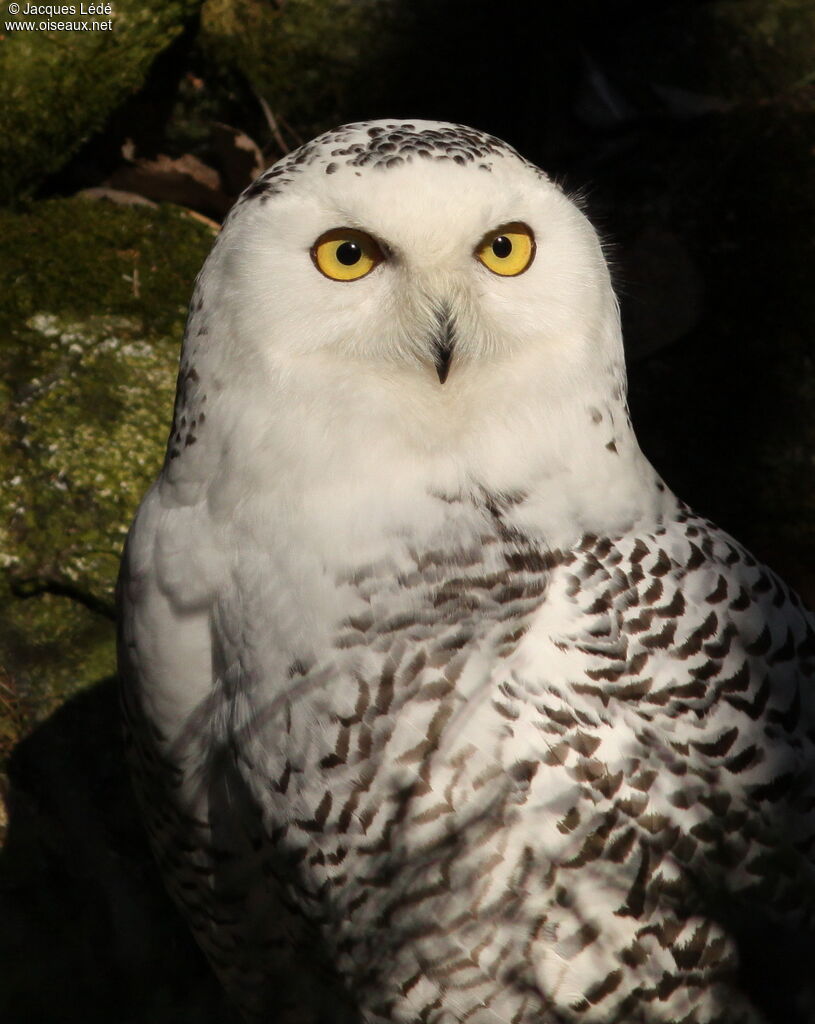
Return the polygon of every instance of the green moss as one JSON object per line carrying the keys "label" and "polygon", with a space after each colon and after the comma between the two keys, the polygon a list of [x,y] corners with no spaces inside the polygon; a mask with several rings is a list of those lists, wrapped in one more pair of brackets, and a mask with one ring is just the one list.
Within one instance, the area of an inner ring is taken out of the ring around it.
{"label": "green moss", "polygon": [[16,598],[7,583],[0,590],[0,607],[4,628],[3,650],[4,668],[2,712],[0,716],[0,753],[5,754],[32,726],[48,717],[72,693],[111,674],[115,665],[115,637],[110,621],[75,602],[47,594],[26,601]]}
{"label": "green moss", "polygon": [[8,442],[17,459],[16,472],[0,486],[0,500],[13,554],[6,560],[19,578],[37,578],[70,583],[102,600],[110,599],[112,578],[125,529],[125,519],[143,492],[145,480],[157,472],[172,394],[176,339],[159,337],[143,340],[137,321],[103,316],[74,321],[43,313],[30,318],[17,336],[35,369],[15,402],[15,423]]}
{"label": "green moss", "polygon": [[124,208],[81,200],[54,200],[34,205],[25,215],[0,212],[0,232],[5,242],[0,258],[0,373],[4,411],[0,434],[0,556],[6,579],[0,589],[0,610],[5,626],[0,655],[6,672],[7,709],[0,703],[0,735],[8,742],[76,689],[113,672],[114,656],[111,615],[118,560],[127,527],[139,501],[160,466],[168,426],[187,297],[213,235],[196,221],[173,209]]}
{"label": "green moss", "polygon": [[[118,0],[113,4],[111,31],[28,30],[11,32],[0,23],[3,36],[0,51],[0,200],[7,201],[18,194],[30,194],[44,178],[58,169],[94,131],[98,131],[114,108],[140,87],[153,60],[180,32],[200,5],[200,0],[174,0],[170,2]],[[50,21],[81,23],[102,22],[108,18],[76,15],[33,19],[35,25]],[[3,18],[21,25],[32,20],[23,15],[11,16],[4,10]]]}
{"label": "green moss", "polygon": [[[106,314],[132,318],[144,332],[171,332],[184,319],[194,277],[212,237],[208,229],[169,206],[151,210],[141,207],[121,207],[82,199],[42,201],[19,213],[0,210],[0,331],[45,311],[63,317],[85,317]],[[138,284],[133,283],[133,270],[138,271]]]}

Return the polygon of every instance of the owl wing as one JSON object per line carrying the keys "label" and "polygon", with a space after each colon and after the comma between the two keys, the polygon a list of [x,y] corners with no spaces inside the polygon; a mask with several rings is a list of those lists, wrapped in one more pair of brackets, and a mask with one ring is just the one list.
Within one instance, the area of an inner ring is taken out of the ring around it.
{"label": "owl wing", "polygon": [[327,965],[323,965],[319,941],[299,915],[290,909],[283,886],[276,880],[286,872],[264,831],[258,805],[236,763],[236,753],[225,732],[229,713],[223,680],[234,666],[226,665],[211,623],[218,569],[217,552],[204,505],[164,507],[157,486],[147,495],[128,537],[118,585],[120,689],[131,774],[150,841],[169,892],[232,999],[248,1020],[268,1020],[271,1013],[284,1024],[305,1024],[325,1017],[327,1004],[335,1015],[343,1002]]}
{"label": "owl wing", "polygon": [[[581,794],[560,824],[575,838],[571,857],[559,865],[560,882],[576,906],[603,905],[607,929],[570,958],[568,971],[605,1006],[668,1007],[674,992],[710,990],[711,1002],[699,1019],[725,1005],[732,1020],[757,1020],[751,1004],[767,1012],[769,1020],[811,1021],[815,998],[811,978],[815,926],[815,624],[795,594],[724,532],[684,509],[677,519],[652,532],[587,541],[564,559],[548,596],[536,628],[552,638],[559,664],[546,663],[544,697],[536,699],[537,727],[546,731],[549,747],[542,760],[575,781]],[[610,967],[598,975],[596,963]]]}

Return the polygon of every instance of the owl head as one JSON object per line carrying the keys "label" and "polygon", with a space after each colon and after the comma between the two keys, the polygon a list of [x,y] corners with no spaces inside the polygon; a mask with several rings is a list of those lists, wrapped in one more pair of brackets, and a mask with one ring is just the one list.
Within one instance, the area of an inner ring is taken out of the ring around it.
{"label": "owl head", "polygon": [[381,122],[348,125],[323,135],[272,167],[244,193],[228,222],[215,256],[219,266],[220,308],[230,316],[231,331],[249,358],[257,354],[273,370],[304,370],[315,360],[425,388],[439,399],[490,369],[524,363],[527,357],[551,358],[549,369],[561,388],[619,357],[616,307],[599,241],[587,219],[561,189],[502,141],[465,127],[428,121]]}
{"label": "owl head", "polygon": [[500,140],[464,126],[415,120],[356,123],[328,132],[284,158],[249,186],[230,214],[196,285],[183,355],[175,433],[169,449],[170,474],[195,463],[179,420],[191,421],[206,377],[210,412],[218,419],[220,443],[268,453],[272,463],[305,468],[316,451],[314,472],[326,473],[333,457],[354,468],[354,453],[371,465],[422,462],[429,474],[466,481],[478,470],[497,489],[511,489],[520,475],[573,473],[581,463],[586,474],[603,477],[616,470],[627,446],[638,453],[627,423],[623,358],[617,305],[598,235],[575,202],[553,181]]}

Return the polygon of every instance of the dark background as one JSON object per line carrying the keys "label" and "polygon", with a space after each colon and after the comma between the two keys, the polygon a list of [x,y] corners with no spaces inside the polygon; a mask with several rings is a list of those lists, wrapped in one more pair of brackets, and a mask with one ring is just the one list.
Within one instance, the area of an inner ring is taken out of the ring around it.
{"label": "dark background", "polygon": [[[631,411],[643,448],[675,492],[751,547],[811,600],[815,597],[815,366],[812,277],[815,12],[811,3],[590,0],[575,3],[396,0],[370,15],[369,34],[357,48],[295,42],[263,65],[263,46],[217,53],[203,35],[198,11],[151,65],[142,83],[43,180],[21,180],[7,203],[24,216],[46,199],[102,187],[175,202],[218,221],[247,173],[212,140],[211,122],[222,122],[254,141],[264,164],[275,161],[290,145],[338,122],[383,116],[440,119],[466,123],[498,135],[580,195],[605,241],[621,301],[629,366]],[[214,983],[163,894],[138,824],[122,765],[113,679],[81,691],[42,721],[33,713],[8,761],[8,835],[0,866],[0,964],[13,949],[14,978],[0,976],[0,1018],[10,1021],[220,1021],[230,1019]],[[178,165],[164,178],[154,170],[158,157],[179,162],[191,155],[218,175],[216,182]],[[328,32],[349,6],[328,0],[317,7]],[[246,4],[285,20],[298,4]]]}

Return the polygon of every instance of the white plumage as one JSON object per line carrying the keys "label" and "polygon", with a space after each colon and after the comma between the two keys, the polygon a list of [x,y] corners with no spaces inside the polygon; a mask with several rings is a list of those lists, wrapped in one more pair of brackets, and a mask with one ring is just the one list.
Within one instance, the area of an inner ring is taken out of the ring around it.
{"label": "white plumage", "polygon": [[[597,236],[581,212],[557,186],[500,141],[464,127],[430,121],[346,125],[311,142],[262,175],[233,209],[197,281],[189,316],[168,456],[131,529],[120,579],[122,684],[137,790],[166,881],[227,988],[249,1019],[288,1022],[686,1022],[810,1021],[812,953],[815,633],[797,598],[726,535],[676,501],[642,455],[628,419],[618,310]],[[782,939],[801,956],[771,956]]]}

